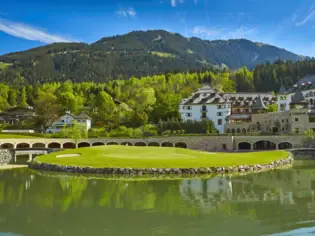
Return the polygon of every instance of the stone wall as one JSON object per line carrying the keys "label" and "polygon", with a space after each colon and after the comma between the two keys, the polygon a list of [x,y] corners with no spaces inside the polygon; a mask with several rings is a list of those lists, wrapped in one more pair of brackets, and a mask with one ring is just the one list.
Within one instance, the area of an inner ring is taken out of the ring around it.
{"label": "stone wall", "polygon": [[[151,146],[154,144],[161,147],[166,146],[178,147],[179,143],[183,145],[188,149],[206,151],[238,151],[238,144],[242,142],[247,142],[251,144],[264,140],[268,140],[278,145],[283,142],[287,142],[291,143],[293,148],[301,147],[303,143],[303,136],[296,136],[288,135],[286,136],[184,136],[162,137],[141,139],[123,138],[122,139],[116,138],[106,138],[82,140],[78,143],[78,147],[82,147],[81,144],[85,144],[88,146],[103,145],[116,144],[138,146]],[[0,139],[0,149],[14,148],[19,148],[19,145],[23,144],[30,148],[34,148],[37,145],[41,144],[46,148],[51,148],[49,144],[57,144],[60,146],[52,148],[70,148],[65,145],[70,143],[74,145],[73,140],[69,139]]]}
{"label": "stone wall", "polygon": [[211,167],[189,168],[98,168],[86,167],[64,166],[53,164],[42,163],[37,161],[29,162],[28,164],[29,168],[40,170],[54,171],[59,172],[78,173],[91,174],[122,175],[188,175],[195,175],[212,174],[235,173],[251,172],[264,171],[278,168],[293,164],[293,158],[290,156],[282,160],[278,160],[267,164],[244,165],[225,167]]}
{"label": "stone wall", "polygon": [[0,148],[0,166],[3,165],[10,163],[12,160],[12,153],[8,150],[1,150]]}

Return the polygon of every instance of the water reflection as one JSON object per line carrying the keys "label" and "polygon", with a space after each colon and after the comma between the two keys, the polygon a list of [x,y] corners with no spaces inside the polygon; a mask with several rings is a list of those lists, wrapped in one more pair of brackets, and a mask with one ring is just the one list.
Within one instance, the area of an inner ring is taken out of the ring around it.
{"label": "water reflection", "polygon": [[251,235],[273,234],[293,231],[297,229],[312,229],[315,225],[315,203],[314,199],[315,181],[315,169],[300,168],[233,177],[216,177],[209,179],[158,181],[116,181],[89,179],[82,177],[61,175],[57,177],[48,177],[35,174],[26,169],[6,171],[0,172],[0,232],[12,232],[23,235],[120,235]]}

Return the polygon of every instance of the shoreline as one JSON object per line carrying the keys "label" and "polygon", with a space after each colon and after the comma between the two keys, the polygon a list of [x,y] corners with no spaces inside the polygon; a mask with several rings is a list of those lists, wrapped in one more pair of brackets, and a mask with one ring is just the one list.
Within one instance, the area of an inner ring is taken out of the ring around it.
{"label": "shoreline", "polygon": [[191,168],[121,168],[117,167],[111,168],[107,167],[101,168],[84,167],[70,166],[66,166],[54,164],[43,163],[35,160],[35,161],[28,163],[28,167],[31,169],[47,171],[71,173],[86,174],[114,175],[136,176],[149,175],[179,175],[183,176],[196,175],[222,174],[227,173],[243,173],[256,172],[277,169],[282,168],[289,165],[292,165],[293,161],[291,154],[287,157],[267,164],[241,165],[235,166],[209,167]]}
{"label": "shoreline", "polygon": [[4,165],[0,165],[0,170],[14,169],[21,168],[27,168],[28,166],[27,164],[23,165],[8,164]]}

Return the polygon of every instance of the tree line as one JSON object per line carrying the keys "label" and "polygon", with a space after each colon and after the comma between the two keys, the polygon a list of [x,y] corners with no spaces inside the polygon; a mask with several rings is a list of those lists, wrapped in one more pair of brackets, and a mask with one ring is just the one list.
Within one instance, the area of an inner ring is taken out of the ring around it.
{"label": "tree line", "polygon": [[92,119],[95,127],[117,128],[121,126],[136,128],[150,123],[155,124],[172,119],[179,120],[178,105],[182,99],[189,96],[203,85],[207,84],[221,92],[268,92],[272,91],[277,92],[281,84],[287,87],[292,86],[297,80],[306,75],[315,73],[315,61],[300,61],[295,63],[291,62],[277,61],[273,64],[258,65],[252,72],[245,67],[235,71],[197,71],[188,73],[171,73],[137,78],[132,76],[129,80],[114,80],[103,83],[89,82],[82,82],[78,83],[69,81],[61,82],[53,82],[30,84],[15,84],[0,83],[0,111],[4,111],[9,108],[19,106],[24,107],[29,106],[34,107],[38,117],[34,123],[34,127],[46,127],[60,115],[67,111],[77,114],[81,112],[87,113]]}

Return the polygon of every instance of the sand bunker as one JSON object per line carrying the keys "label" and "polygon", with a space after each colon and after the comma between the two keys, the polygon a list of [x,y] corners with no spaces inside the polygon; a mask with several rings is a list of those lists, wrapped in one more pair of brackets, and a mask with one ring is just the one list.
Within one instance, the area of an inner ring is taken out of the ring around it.
{"label": "sand bunker", "polygon": [[57,155],[56,158],[62,158],[73,157],[77,157],[82,155],[80,154],[64,154],[60,155]]}

